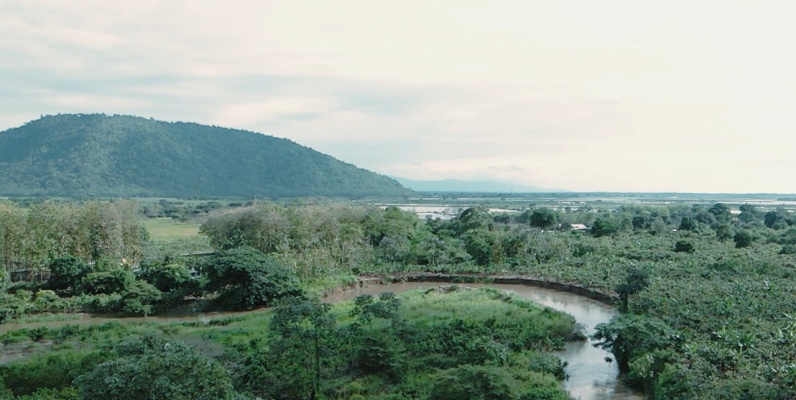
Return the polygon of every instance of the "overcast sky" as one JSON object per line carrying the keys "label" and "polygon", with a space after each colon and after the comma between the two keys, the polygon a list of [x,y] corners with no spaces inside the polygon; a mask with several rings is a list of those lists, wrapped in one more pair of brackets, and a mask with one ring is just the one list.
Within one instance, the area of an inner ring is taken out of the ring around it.
{"label": "overcast sky", "polygon": [[245,129],[288,139],[378,173],[415,179],[485,179],[578,191],[796,192],[796,1],[573,1],[361,0],[209,1],[5,0],[0,3],[0,130],[18,126],[41,115],[63,113],[99,113],[136,115],[169,121],[187,121]]}

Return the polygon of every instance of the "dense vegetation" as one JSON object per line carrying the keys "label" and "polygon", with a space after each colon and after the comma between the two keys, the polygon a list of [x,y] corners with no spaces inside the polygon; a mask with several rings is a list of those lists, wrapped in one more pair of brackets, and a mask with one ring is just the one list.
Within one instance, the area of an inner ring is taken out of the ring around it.
{"label": "dense vegetation", "polygon": [[573,318],[493,290],[465,290],[453,286],[444,291],[413,292],[399,298],[387,292],[376,298],[368,295],[334,306],[294,296],[267,311],[206,321],[177,324],[141,323],[112,323],[83,327],[76,325],[9,332],[0,337],[7,346],[32,339],[39,343],[53,343],[48,351],[0,366],[0,393],[19,398],[80,399],[240,399],[256,398],[281,399],[343,398],[358,399],[459,399],[464,398],[569,400],[558,381],[564,377],[564,364],[545,351],[558,348],[571,336],[575,324]]}
{"label": "dense vegetation", "polygon": [[351,197],[376,196],[401,196],[411,193],[392,179],[356,167],[287,140],[250,132],[181,122],[170,123],[129,116],[81,115],[48,116],[0,133],[0,194],[17,196],[130,197],[258,196],[268,198],[280,198],[310,196]]}
{"label": "dense vegetation", "polygon": [[[272,206],[235,211],[210,221],[201,228],[217,248],[247,244],[293,261],[295,270],[307,277],[349,273],[392,274],[416,271],[526,275],[573,283],[616,294],[626,314],[599,329],[597,339],[614,354],[629,382],[644,389],[652,399],[686,399],[787,399],[796,396],[796,333],[792,305],[796,303],[796,290],[792,282],[796,269],[796,222],[792,212],[781,208],[761,211],[750,205],[741,205],[736,215],[724,203],[710,205],[625,206],[612,210],[599,210],[588,207],[558,210],[536,209],[514,214],[490,215],[485,208],[469,208],[451,221],[421,221],[397,209],[296,210]],[[568,231],[573,222],[589,225],[588,231]]]}
{"label": "dense vegetation", "polygon": [[[206,258],[171,258],[146,260],[126,286],[113,286],[113,280],[93,269],[62,289],[9,288],[9,295],[24,312],[46,310],[46,303],[103,296],[117,300],[115,309],[125,312],[123,298],[151,307],[151,313],[199,296],[233,308],[252,308],[300,292],[313,293],[351,281],[358,275],[393,275],[416,272],[472,273],[494,275],[525,275],[575,284],[615,295],[624,314],[599,328],[595,338],[612,353],[629,383],[640,387],[653,399],[789,399],[796,396],[796,320],[792,314],[796,298],[796,220],[791,210],[743,205],[736,209],[717,203],[702,205],[637,206],[597,209],[588,206],[558,209],[534,208],[515,213],[492,214],[484,207],[467,208],[452,220],[419,220],[414,214],[394,208],[339,206],[286,206],[268,204],[215,211],[200,230],[219,252]],[[518,395],[518,372],[495,371],[491,365],[469,366],[436,364],[436,372],[424,371],[440,387],[423,386],[423,396],[446,393],[473,395],[460,382],[488,382],[481,386]],[[314,325],[328,320],[322,306],[302,306],[307,319],[295,325],[305,340],[330,325]],[[274,344],[264,338],[254,342],[235,342],[238,350],[257,355],[247,361],[268,360],[267,352]],[[322,368],[323,379],[308,377],[303,387],[323,391],[321,381],[344,379]],[[326,363],[310,363],[280,372],[284,378]],[[257,376],[251,369],[243,375],[264,378],[277,371],[261,365]],[[234,380],[235,390],[272,396]],[[368,387],[374,380],[354,381],[333,387]],[[391,329],[389,318],[373,317],[385,334]],[[370,398],[370,389],[358,389],[343,396],[359,394]],[[229,272],[239,277],[233,281],[217,281]],[[296,349],[285,344],[283,351],[311,352],[305,347]],[[341,327],[353,322],[333,313]],[[587,231],[571,230],[572,224],[586,224]],[[232,266],[223,259],[248,260]],[[52,263],[52,271],[70,270]],[[389,359],[390,350],[383,355],[373,362]],[[364,310],[377,301],[359,303]],[[376,364],[367,370],[387,368]]]}

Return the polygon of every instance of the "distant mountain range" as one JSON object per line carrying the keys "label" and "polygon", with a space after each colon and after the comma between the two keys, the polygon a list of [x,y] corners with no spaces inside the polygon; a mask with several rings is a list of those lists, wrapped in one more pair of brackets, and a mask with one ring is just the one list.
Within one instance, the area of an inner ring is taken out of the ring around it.
{"label": "distant mountain range", "polygon": [[549,189],[520,185],[511,183],[490,181],[469,181],[449,179],[441,180],[413,180],[397,177],[393,178],[403,185],[413,190],[423,192],[466,192],[493,193],[532,193],[555,192],[564,192],[564,190],[556,189]]}
{"label": "distant mountain range", "polygon": [[317,196],[334,197],[404,196],[413,193],[391,178],[362,169],[288,140],[247,131],[180,122],[171,123],[131,116],[109,116],[100,114],[46,116],[0,133],[0,195],[11,196],[125,197],[198,197],[253,196],[280,198]]}

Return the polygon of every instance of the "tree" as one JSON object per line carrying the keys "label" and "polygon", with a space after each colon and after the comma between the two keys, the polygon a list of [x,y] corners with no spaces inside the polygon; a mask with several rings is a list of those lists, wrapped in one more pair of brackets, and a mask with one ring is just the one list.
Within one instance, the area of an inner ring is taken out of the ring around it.
{"label": "tree", "polygon": [[202,268],[206,275],[207,283],[205,291],[219,293],[218,302],[226,307],[234,309],[249,309],[270,304],[274,300],[284,297],[300,295],[301,291],[297,279],[275,256],[264,254],[252,248],[238,248],[229,250],[221,250],[206,258],[202,263]]}
{"label": "tree", "polygon": [[712,214],[716,219],[716,220],[721,222],[730,220],[731,213],[728,206],[722,203],[716,203],[707,211]]}
{"label": "tree", "polygon": [[73,256],[65,256],[53,260],[49,265],[50,273],[50,277],[46,285],[49,289],[56,290],[76,289],[79,285],[81,281],[90,270],[81,260]]}
{"label": "tree", "polygon": [[698,224],[693,218],[689,217],[683,217],[678,228],[679,230],[690,231],[697,231],[698,229]]}
{"label": "tree", "polygon": [[166,296],[168,301],[175,301],[181,299],[186,296],[195,296],[201,294],[201,286],[199,280],[193,277],[187,267],[181,263],[165,260],[162,262],[142,263],[141,269],[137,272],[138,279],[142,279],[151,284]]}
{"label": "tree", "polygon": [[[402,354],[402,346],[398,334],[398,329],[403,326],[403,320],[398,312],[401,302],[391,291],[380,294],[378,302],[370,295],[364,295],[357,297],[354,301],[354,306],[350,313],[351,316],[357,318],[356,322],[350,327],[354,337],[354,365],[362,371],[384,374],[388,379],[395,381],[400,379],[404,373],[405,364]],[[390,324],[387,329],[371,329],[374,319],[388,320]]]}
{"label": "tree", "polygon": [[678,240],[675,244],[675,252],[679,252],[694,253],[695,249],[693,243],[689,241],[685,240]]}
{"label": "tree", "polygon": [[788,223],[786,217],[786,213],[779,210],[773,210],[768,212],[764,216],[764,223],[766,227],[777,230],[784,229],[788,227]]}
{"label": "tree", "polygon": [[629,297],[645,289],[649,284],[649,279],[646,271],[639,269],[632,269],[629,273],[624,282],[616,287],[615,290],[619,296],[622,303],[621,306],[622,311],[627,312],[628,310]]}
{"label": "tree", "polygon": [[733,228],[730,224],[726,222],[715,224],[714,228],[716,232],[716,236],[719,241],[725,241],[729,240],[733,238],[734,232]]}
{"label": "tree", "polygon": [[430,400],[452,400],[469,399],[476,400],[480,399],[501,400],[513,400],[518,399],[518,384],[508,371],[502,368],[493,366],[479,366],[467,364],[444,371],[438,376],[429,396]]}
{"label": "tree", "polygon": [[640,356],[656,350],[664,349],[677,344],[680,339],[675,330],[659,319],[652,317],[629,314],[620,314],[607,323],[597,325],[592,339],[597,341],[596,346],[611,352],[615,357],[620,371],[627,372],[631,361]]}
{"label": "tree", "polygon": [[549,209],[545,208],[541,208],[533,211],[530,217],[530,225],[542,229],[549,229],[555,227],[558,221],[557,214],[553,211]]}
{"label": "tree", "polygon": [[750,231],[746,230],[741,230],[736,232],[733,238],[736,248],[743,248],[751,246],[755,239],[754,235]]}
{"label": "tree", "polygon": [[141,315],[146,316],[152,314],[154,310],[154,305],[162,299],[162,293],[154,286],[144,281],[139,281],[134,282],[122,295],[121,302],[121,311],[127,314],[134,315]]}
{"label": "tree", "polygon": [[[325,367],[334,359],[334,350],[340,347],[332,345],[328,342],[334,339],[337,331],[335,318],[329,313],[331,305],[322,303],[317,299],[309,299],[298,297],[291,297],[284,300],[277,306],[270,326],[275,334],[271,342],[264,373],[269,397],[280,399],[317,399],[320,395],[323,384]],[[262,385],[262,381],[255,384]]]}
{"label": "tree", "polygon": [[746,223],[750,223],[755,221],[759,219],[759,213],[756,208],[752,205],[748,204],[744,204],[739,207],[740,213],[738,216],[739,220]]}
{"label": "tree", "polygon": [[290,223],[284,208],[274,204],[264,204],[262,205],[236,210],[211,219],[200,226],[200,233],[207,236],[214,247],[218,249],[226,250],[239,247],[250,246],[264,253],[282,252],[289,247],[288,242]]}
{"label": "tree", "polygon": [[192,348],[181,342],[165,339],[152,334],[124,342],[116,347],[119,358],[100,364],[89,373],[78,377],[74,383],[78,388],[82,399],[96,399],[135,400],[141,399],[158,400],[200,400],[233,399],[234,393],[229,373],[215,360],[201,355]]}
{"label": "tree", "polygon": [[485,229],[470,229],[463,237],[465,248],[468,254],[475,260],[478,265],[487,265],[494,261],[493,247],[495,243],[495,236],[492,232]]}
{"label": "tree", "polygon": [[647,229],[651,227],[652,221],[650,217],[642,215],[637,215],[632,218],[632,225],[634,230],[642,230]]}
{"label": "tree", "polygon": [[90,294],[103,294],[122,293],[127,291],[133,284],[135,280],[135,276],[131,271],[117,267],[110,270],[105,270],[88,273],[82,280],[80,285],[81,291]]}
{"label": "tree", "polygon": [[467,208],[453,221],[456,227],[456,231],[458,235],[464,234],[468,231],[478,229],[484,229],[489,230],[492,226],[492,218],[490,217],[488,208],[481,206],[477,206],[475,207]]}
{"label": "tree", "polygon": [[618,226],[608,219],[603,217],[598,217],[594,222],[590,230],[591,234],[596,237],[601,237],[611,235],[618,231]]}

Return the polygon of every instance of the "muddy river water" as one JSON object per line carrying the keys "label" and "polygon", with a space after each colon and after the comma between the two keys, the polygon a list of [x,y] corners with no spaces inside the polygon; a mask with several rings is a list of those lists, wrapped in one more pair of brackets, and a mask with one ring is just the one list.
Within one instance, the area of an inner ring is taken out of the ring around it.
{"label": "muddy river water", "polygon": [[[568,363],[567,371],[570,376],[563,384],[575,399],[586,400],[642,400],[643,396],[627,387],[618,378],[618,368],[615,362],[607,363],[605,357],[613,357],[610,353],[592,346],[592,341],[569,342],[565,349],[557,353],[560,358]],[[618,312],[615,308],[600,302],[572,293],[533,286],[512,284],[464,284],[469,287],[495,287],[571,315],[586,328],[587,334],[591,335],[596,325],[603,322],[607,322]],[[426,282],[409,282],[366,287],[342,292],[326,298],[327,301],[334,302],[352,299],[363,294],[377,295],[383,292],[392,292],[397,294],[412,290],[433,288],[445,284]]]}
{"label": "muddy river water", "polygon": [[[627,387],[618,378],[618,369],[615,362],[606,362],[606,357],[613,357],[610,353],[592,346],[591,340],[567,343],[565,349],[557,353],[560,358],[568,363],[567,371],[570,376],[563,384],[575,399],[586,400],[642,400],[643,396]],[[584,296],[557,290],[527,285],[511,284],[465,284],[469,287],[494,287],[517,295],[571,315],[585,327],[587,334],[591,335],[596,325],[610,320],[618,312],[615,308]],[[33,328],[39,326],[53,327],[70,324],[99,324],[111,321],[127,322],[142,321],[167,323],[199,320],[208,321],[212,319],[259,311],[230,312],[133,318],[117,318],[95,317],[83,314],[72,320],[44,322],[24,324],[0,324],[0,332],[24,328]],[[337,302],[352,299],[363,294],[377,295],[384,292],[392,292],[398,294],[412,290],[433,288],[446,283],[416,282],[375,285],[340,292],[325,298],[325,302]],[[7,362],[23,357],[25,352],[21,347],[19,355],[12,346],[0,346],[0,361]]]}

